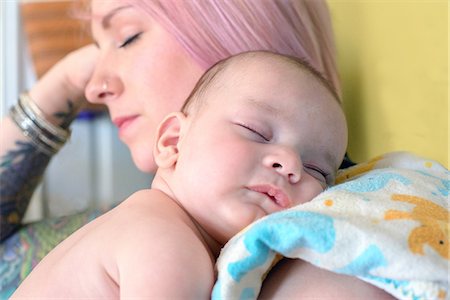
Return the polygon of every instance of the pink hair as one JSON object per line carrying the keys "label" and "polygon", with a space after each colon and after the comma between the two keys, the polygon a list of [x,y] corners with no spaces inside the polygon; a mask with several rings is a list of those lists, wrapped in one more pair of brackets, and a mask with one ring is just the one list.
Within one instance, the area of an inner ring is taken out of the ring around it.
{"label": "pink hair", "polygon": [[325,0],[170,0],[126,0],[135,6],[142,9],[158,22],[175,37],[192,57],[204,68],[208,68],[220,60],[238,53],[254,50],[265,50],[298,57],[308,62],[329,81],[339,95],[341,91],[335,58],[335,47],[330,15]]}

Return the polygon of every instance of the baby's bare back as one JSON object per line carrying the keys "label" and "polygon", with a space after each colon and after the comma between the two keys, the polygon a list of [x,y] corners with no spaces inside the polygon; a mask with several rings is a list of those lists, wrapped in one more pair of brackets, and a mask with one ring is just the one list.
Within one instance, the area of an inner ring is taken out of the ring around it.
{"label": "baby's bare back", "polygon": [[214,280],[213,263],[199,233],[189,217],[171,198],[159,191],[153,190],[144,190],[134,194],[116,208],[83,227],[59,245],[44,258],[19,287],[11,299],[24,297],[91,298],[116,299],[122,297],[181,298],[209,299]]}

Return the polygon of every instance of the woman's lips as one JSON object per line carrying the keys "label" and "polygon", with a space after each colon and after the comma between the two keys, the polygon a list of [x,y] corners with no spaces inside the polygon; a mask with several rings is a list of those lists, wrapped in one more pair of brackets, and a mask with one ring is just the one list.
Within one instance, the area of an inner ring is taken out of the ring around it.
{"label": "woman's lips", "polygon": [[113,123],[117,126],[119,130],[119,134],[121,135],[126,129],[127,128],[137,119],[138,115],[135,115],[131,116],[127,116],[114,118]]}
{"label": "woman's lips", "polygon": [[255,185],[257,186],[252,186],[248,187],[248,189],[256,192],[264,194],[270,198],[274,203],[283,208],[288,208],[290,207],[292,203],[288,196],[280,189],[271,185]]}

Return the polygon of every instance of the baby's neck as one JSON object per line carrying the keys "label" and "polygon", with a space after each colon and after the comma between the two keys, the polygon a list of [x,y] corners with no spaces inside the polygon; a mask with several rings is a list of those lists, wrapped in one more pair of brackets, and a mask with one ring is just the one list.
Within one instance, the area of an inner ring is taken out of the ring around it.
{"label": "baby's neck", "polygon": [[195,225],[200,233],[202,237],[206,247],[209,249],[211,257],[214,263],[217,259],[220,253],[222,246],[223,246],[204,230],[195,220],[191,217],[192,220]]}
{"label": "baby's neck", "polygon": [[156,189],[164,193],[176,203],[177,203],[190,219],[197,230],[199,234],[199,238],[201,239],[204,244],[206,249],[208,249],[212,260],[213,260],[214,264],[220,253],[220,251],[223,245],[222,245],[216,240],[196,221],[194,217],[192,217],[188,210],[177,200],[170,186],[163,176],[159,176],[156,172],[152,184],[152,189]]}

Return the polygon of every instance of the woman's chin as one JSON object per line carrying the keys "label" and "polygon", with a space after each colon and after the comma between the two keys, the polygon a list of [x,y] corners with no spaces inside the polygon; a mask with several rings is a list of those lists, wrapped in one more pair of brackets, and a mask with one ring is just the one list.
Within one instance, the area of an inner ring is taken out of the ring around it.
{"label": "woman's chin", "polygon": [[138,151],[140,150],[134,151],[132,149],[131,154],[134,163],[138,169],[142,172],[147,173],[155,173],[157,168],[157,166],[153,158],[152,151],[143,151]]}

